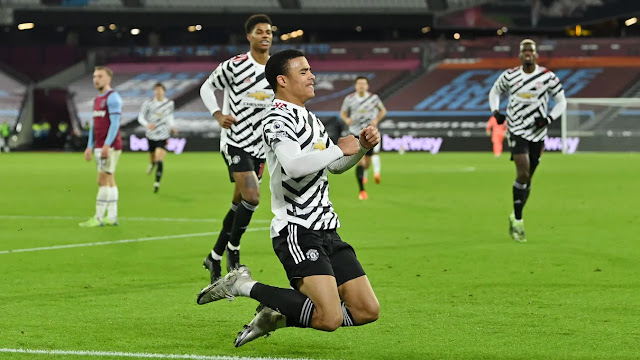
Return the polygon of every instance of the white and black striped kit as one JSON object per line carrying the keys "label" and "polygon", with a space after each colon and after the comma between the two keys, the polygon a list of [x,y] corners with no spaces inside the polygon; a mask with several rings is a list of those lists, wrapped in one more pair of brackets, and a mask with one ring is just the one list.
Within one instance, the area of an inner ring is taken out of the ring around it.
{"label": "white and black striped kit", "polygon": [[565,93],[557,76],[552,72],[544,67],[536,65],[536,69],[531,73],[527,74],[519,67],[512,68],[503,72],[494,83],[492,91],[503,93],[509,91],[509,101],[507,110],[508,132],[533,142],[538,142],[543,140],[547,133],[547,127],[536,129],[532,124],[537,117],[547,117],[548,110],[549,95],[554,96]]}
{"label": "white and black striped kit", "polygon": [[257,158],[264,159],[265,155],[264,149],[260,134],[261,122],[264,110],[270,106],[274,97],[274,93],[265,77],[265,66],[258,63],[251,57],[250,53],[245,53],[225,61],[218,66],[209,77],[208,81],[217,89],[224,91],[224,102],[221,110],[223,114],[232,115],[237,121],[228,129],[222,129],[220,146],[223,153],[228,154],[227,147],[229,145],[242,149],[249,154]]}
{"label": "white and black striped kit", "polygon": [[353,93],[345,97],[341,110],[347,113],[348,116],[352,118],[353,124],[349,127],[349,131],[354,135],[358,135],[362,129],[369,125],[378,115],[382,107],[382,103],[378,95],[367,92],[364,97],[357,96],[357,93]]}
{"label": "white and black striped kit", "polygon": [[143,103],[140,113],[140,117],[149,124],[155,125],[154,130],[147,129],[145,135],[149,140],[160,141],[168,139],[170,136],[170,128],[173,127],[174,113],[174,101],[166,99],[159,101],[155,99],[148,100]]}
{"label": "white and black striped kit", "polygon": [[[339,220],[329,199],[329,186],[326,168],[312,174],[299,178],[293,178],[286,174],[276,156],[274,146],[281,141],[296,141],[300,146],[302,154],[323,150],[336,145],[332,143],[321,121],[317,119],[315,115],[304,108],[281,100],[275,100],[272,107],[265,113],[263,133],[266,146],[266,158],[271,178],[270,183],[272,210],[275,215],[271,227],[271,236],[276,237],[280,231],[290,224],[296,224],[310,230],[326,230],[337,229],[340,225]],[[290,248],[297,263],[305,258],[305,254],[296,252],[294,248]],[[292,229],[290,243],[290,247],[295,245],[295,229]]]}

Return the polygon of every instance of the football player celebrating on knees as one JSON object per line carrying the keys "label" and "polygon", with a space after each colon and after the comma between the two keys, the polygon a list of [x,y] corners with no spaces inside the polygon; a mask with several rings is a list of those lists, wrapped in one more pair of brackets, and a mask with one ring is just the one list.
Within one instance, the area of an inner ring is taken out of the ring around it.
{"label": "football player celebrating on knees", "polygon": [[[536,49],[536,44],[533,40],[525,39],[520,44],[520,58],[522,65],[505,71],[499,76],[489,93],[489,99],[491,110],[499,125],[507,121],[508,142],[517,173],[513,188],[513,212],[509,217],[509,233],[516,242],[526,242],[523,218],[523,209],[531,192],[531,179],[539,163],[544,147],[544,139],[547,133],[547,127],[550,123],[559,118],[566,108],[566,101],[563,88],[557,76],[549,70],[536,64],[538,56]],[[500,93],[509,92],[508,108],[505,115],[499,111],[500,99]],[[556,105],[551,111],[547,113],[549,95],[553,96]]]}
{"label": "football player celebrating on knees", "polygon": [[97,181],[99,187],[96,202],[96,211],[95,216],[84,222],[78,224],[82,227],[94,227],[106,225],[118,225],[118,213],[117,204],[119,195],[114,176],[117,164],[122,151],[122,142],[120,134],[120,116],[122,108],[122,100],[119,94],[111,88],[112,72],[108,67],[97,66],[93,74],[93,83],[99,93],[94,100],[93,113],[93,121],[90,126],[88,143],[83,157],[89,162],[93,151],[97,165],[98,177]]}
{"label": "football player celebrating on knees", "polygon": [[[261,121],[264,110],[271,105],[273,98],[273,91],[265,78],[264,69],[268,59],[272,38],[271,19],[265,14],[252,15],[246,22],[245,28],[250,47],[250,51],[223,62],[213,72],[202,86],[200,92],[202,100],[212,115],[219,123],[222,128],[220,146],[221,152],[228,168],[231,182],[235,183],[231,206],[223,221],[222,228],[213,249],[206,257],[203,264],[210,273],[211,283],[221,276],[221,259],[226,249],[228,271],[240,265],[240,241],[259,203],[259,184],[264,167],[265,152],[260,134]],[[222,109],[218,106],[214,90],[224,90],[224,103]]]}
{"label": "football player celebrating on knees", "polygon": [[164,159],[166,155],[166,149],[168,140],[171,134],[178,134],[174,126],[174,101],[165,98],[166,89],[162,83],[156,83],[153,88],[154,98],[144,102],[140,111],[138,119],[139,123],[147,128],[145,135],[148,141],[149,146],[150,164],[147,171],[147,175],[151,173],[154,167],[156,168],[155,181],[153,187],[154,194],[158,192],[164,167]]}
{"label": "football player celebrating on knees", "polygon": [[273,218],[271,225],[271,236],[274,249],[286,272],[291,288],[277,288],[253,280],[248,267],[242,266],[202,290],[197,301],[202,304],[223,299],[232,299],[236,296],[250,297],[260,302],[257,315],[237,336],[235,345],[240,346],[281,327],[307,327],[332,332],[341,326],[357,326],[376,321],[379,315],[379,303],[353,248],[341,239],[336,230],[341,225],[329,198],[328,172],[343,173],[358,163],[365,153],[379,143],[380,138],[377,128],[370,126],[360,130],[358,140],[352,135],[342,138],[334,145],[320,120],[304,106],[314,95],[314,76],[304,54],[296,50],[284,50],[273,55],[266,65],[266,76],[276,93],[276,98],[263,119],[263,136],[266,146],[270,183]]}
{"label": "football player celebrating on knees", "polygon": [[[349,130],[354,136],[358,137],[361,129],[367,126],[372,126],[377,128],[379,121],[383,119],[386,114],[386,109],[378,96],[369,92],[369,82],[367,77],[361,76],[355,80],[355,93],[350,94],[345,97],[340,113],[341,119],[349,126]],[[376,183],[380,183],[380,172],[379,145],[376,146],[377,154],[375,148],[367,152],[356,168],[356,177],[359,187],[359,200],[365,200],[369,197],[364,188],[366,173],[371,163],[373,156],[374,164],[374,177]]]}

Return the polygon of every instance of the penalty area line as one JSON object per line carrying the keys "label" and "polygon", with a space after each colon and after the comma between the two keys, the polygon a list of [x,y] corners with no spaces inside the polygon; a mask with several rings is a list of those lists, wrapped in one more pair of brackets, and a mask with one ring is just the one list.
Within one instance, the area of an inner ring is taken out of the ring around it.
{"label": "penalty area line", "polygon": [[[166,222],[203,222],[207,223],[214,222],[219,222],[222,221],[218,219],[186,218],[168,218],[164,217],[160,218],[146,217],[119,217],[119,220],[130,221]],[[68,216],[41,216],[19,215],[0,215],[0,219],[5,219],[42,220],[86,220],[88,217]],[[253,219],[252,222],[267,223],[271,222],[271,220],[263,219]]]}
{"label": "penalty area line", "polygon": [[61,355],[84,356],[102,356],[126,358],[161,359],[182,359],[205,360],[314,360],[307,358],[291,358],[269,357],[250,357],[228,356],[206,355],[176,354],[143,353],[139,353],[112,351],[97,351],[59,350],[18,349],[8,348],[0,348],[0,353],[28,354],[35,355]]}
{"label": "penalty area line", "polygon": [[[41,251],[64,249],[73,248],[120,244],[153,241],[171,239],[208,236],[219,234],[219,230],[215,232],[208,232],[198,233],[182,234],[139,238],[97,242],[86,243],[70,244],[52,246],[18,249],[4,250],[0,250],[0,255],[4,254],[17,253]],[[250,228],[245,231],[250,232],[269,230],[268,226],[259,228]]]}

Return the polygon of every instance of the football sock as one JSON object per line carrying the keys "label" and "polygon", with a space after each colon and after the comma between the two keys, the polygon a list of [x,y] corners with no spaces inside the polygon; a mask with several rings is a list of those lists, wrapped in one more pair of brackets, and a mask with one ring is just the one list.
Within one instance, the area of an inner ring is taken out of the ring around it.
{"label": "football sock", "polygon": [[108,187],[109,191],[108,193],[109,195],[109,199],[107,203],[107,213],[108,219],[113,221],[117,220],[118,214],[118,204],[119,192],[117,187]]}
{"label": "football sock", "polygon": [[344,302],[341,303],[341,304],[343,315],[343,321],[342,325],[343,327],[350,326],[356,326],[359,324],[356,324],[354,319],[351,313],[346,306]]}
{"label": "football sock", "polygon": [[241,206],[238,206],[235,214],[231,228],[229,239],[229,243],[235,247],[239,247],[241,237],[246,230],[250,222],[252,215],[259,205],[253,205],[249,203],[242,199]]}
{"label": "football sock", "polygon": [[109,187],[105,186],[100,186],[98,190],[96,201],[96,212],[95,216],[98,221],[102,222],[106,211],[109,198]]}
{"label": "football sock", "polygon": [[358,165],[356,168],[356,175],[360,191],[363,191],[364,189],[363,181],[364,167]]}
{"label": "football sock", "polygon": [[380,174],[381,170],[381,166],[380,157],[378,154],[374,154],[371,158],[374,172],[374,174]]}
{"label": "football sock", "polygon": [[214,260],[220,260],[229,240],[230,235],[233,222],[238,205],[233,203],[232,203],[230,208],[225,217],[223,221],[223,226],[219,234],[216,242],[212,251],[212,256]]}
{"label": "football sock", "polygon": [[287,320],[287,326],[302,327],[310,327],[314,309],[314,304],[310,299],[300,292],[296,290],[279,288],[259,283],[254,284],[250,291],[250,297],[275,310],[286,316]]}
{"label": "football sock", "polygon": [[514,214],[517,220],[522,220],[522,213],[525,201],[526,201],[525,196],[526,196],[527,184],[520,184],[519,182],[515,181],[513,185],[513,194]]}
{"label": "football sock", "polygon": [[157,161],[156,164],[156,182],[160,182],[161,177],[163,172],[163,161]]}

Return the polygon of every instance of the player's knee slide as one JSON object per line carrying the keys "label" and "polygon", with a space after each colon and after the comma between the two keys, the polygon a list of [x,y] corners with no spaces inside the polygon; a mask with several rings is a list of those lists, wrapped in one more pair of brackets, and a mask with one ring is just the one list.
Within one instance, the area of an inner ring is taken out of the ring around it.
{"label": "player's knee slide", "polygon": [[331,332],[336,330],[342,326],[343,321],[343,317],[341,313],[340,314],[332,315],[327,314],[323,316],[318,318],[317,321],[314,321],[315,328],[322,330]]}
{"label": "player's knee slide", "polygon": [[380,308],[379,303],[375,302],[375,303],[366,304],[360,308],[354,309],[351,310],[354,320],[356,324],[361,325],[369,323],[376,321],[379,317],[380,312]]}

